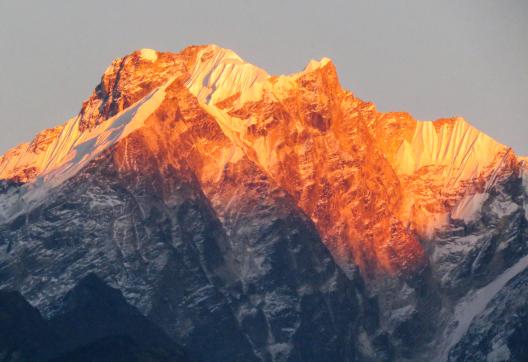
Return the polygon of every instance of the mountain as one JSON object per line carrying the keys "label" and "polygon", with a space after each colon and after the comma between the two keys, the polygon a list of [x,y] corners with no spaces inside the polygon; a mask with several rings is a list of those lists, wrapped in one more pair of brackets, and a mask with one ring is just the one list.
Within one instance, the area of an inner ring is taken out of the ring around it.
{"label": "mountain", "polygon": [[0,357],[2,361],[24,361],[39,358],[43,360],[51,356],[56,345],[54,336],[51,329],[46,321],[42,317],[37,309],[33,308],[18,292],[12,291],[0,290]]}
{"label": "mountain", "polygon": [[3,361],[98,361],[102,360],[141,361],[189,361],[186,353],[159,328],[147,319],[135,308],[127,304],[120,292],[107,286],[95,274],[90,274],[79,282],[72,290],[68,292],[60,304],[60,313],[48,321],[17,292],[9,291],[0,291],[0,297],[2,337],[0,344],[0,354]]}
{"label": "mountain", "polygon": [[[311,60],[302,72],[276,77],[245,61],[231,50],[210,45],[189,47],[176,54],[143,49],[116,60],[105,70],[100,82],[77,115],[60,126],[39,133],[31,142],[13,148],[0,158],[0,287],[16,289],[49,319],[60,313],[66,293],[87,275],[96,274],[188,351],[189,357],[204,361],[378,361],[464,358],[459,346],[478,343],[479,321],[486,312],[489,324],[507,323],[514,310],[488,311],[526,267],[527,239],[528,161],[459,118],[418,121],[406,113],[383,113],[342,88],[331,59]],[[525,335],[518,331],[511,344],[490,345],[482,360],[499,354],[521,356]],[[502,335],[500,328],[489,328],[488,342]],[[97,343],[78,353],[91,354]],[[504,298],[517,298],[514,293],[506,293]],[[114,342],[126,345],[126,338]]]}

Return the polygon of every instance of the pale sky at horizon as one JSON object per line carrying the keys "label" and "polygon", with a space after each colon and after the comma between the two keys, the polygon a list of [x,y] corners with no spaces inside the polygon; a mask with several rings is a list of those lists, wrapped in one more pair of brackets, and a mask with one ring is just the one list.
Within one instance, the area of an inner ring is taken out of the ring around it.
{"label": "pale sky at horizon", "polygon": [[54,0],[40,1],[0,0],[0,154],[17,144],[29,140],[40,130],[60,124],[78,113],[82,103],[92,92],[105,68],[116,58],[141,48],[152,48],[164,51],[178,51],[188,45],[214,43],[234,50],[243,58],[273,74],[293,73],[302,69],[310,59],[332,58],[337,68],[341,84],[362,99],[374,102],[380,111],[406,111],[421,120],[455,116],[462,116],[475,126],[522,155],[528,154],[528,0],[407,1],[285,1],[234,0],[230,1],[148,1],[120,0],[62,1]]}

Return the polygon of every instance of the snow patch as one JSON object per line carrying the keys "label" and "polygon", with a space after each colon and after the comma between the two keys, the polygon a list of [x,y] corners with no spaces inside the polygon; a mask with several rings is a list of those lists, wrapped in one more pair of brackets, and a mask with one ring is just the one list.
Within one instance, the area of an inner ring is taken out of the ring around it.
{"label": "snow patch", "polygon": [[410,319],[416,312],[416,308],[412,305],[408,305],[403,307],[402,307],[395,310],[391,312],[389,323],[390,324],[394,326],[397,326],[406,321]]}
{"label": "snow patch", "polygon": [[157,60],[158,56],[157,52],[156,51],[152,49],[148,49],[144,48],[145,49],[141,49],[139,55],[140,55],[140,59],[151,62],[155,62]]}
{"label": "snow patch", "polygon": [[469,195],[465,196],[456,206],[451,213],[451,218],[456,219],[463,220],[466,224],[470,222],[475,220],[480,214],[480,212],[485,201],[488,199],[489,195],[488,193],[475,193],[477,194]]}
{"label": "snow patch", "polygon": [[286,360],[290,354],[293,348],[292,344],[286,343],[276,343],[268,346],[268,350],[272,357],[272,361],[279,361]]}
{"label": "snow patch", "polygon": [[510,361],[511,353],[507,345],[503,344],[497,344],[495,341],[492,346],[492,348],[491,352],[487,355],[486,360],[488,362],[503,362]]}
{"label": "snow patch", "polygon": [[501,202],[498,201],[493,203],[492,202],[491,209],[495,215],[496,215],[500,218],[511,215],[519,209],[519,205],[511,201],[507,201]]}

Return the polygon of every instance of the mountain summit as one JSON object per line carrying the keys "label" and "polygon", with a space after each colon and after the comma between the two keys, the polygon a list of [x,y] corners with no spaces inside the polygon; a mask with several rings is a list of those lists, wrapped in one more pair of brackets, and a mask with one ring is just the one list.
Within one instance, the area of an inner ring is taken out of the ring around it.
{"label": "mountain summit", "polygon": [[[31,142],[13,148],[0,158],[1,200],[0,219],[0,271],[5,277],[1,285],[18,289],[45,313],[53,314],[54,303],[83,276],[94,272],[121,291],[127,300],[201,360],[322,360],[374,360],[400,358],[422,358],[433,353],[446,356],[465,331],[455,340],[445,337],[458,321],[449,317],[458,303],[517,264],[526,252],[526,188],[528,177],[526,161],[461,118],[418,121],[406,113],[383,113],[342,88],[331,59],[312,60],[299,73],[275,76],[247,62],[229,49],[211,45],[191,46],[175,54],[142,49],[113,61],[77,115],[58,127],[40,132]],[[220,340],[212,326],[230,329]],[[315,347],[307,344],[314,332],[321,339]],[[207,355],[203,349],[209,342],[216,352]],[[411,330],[424,327],[423,335]]]}

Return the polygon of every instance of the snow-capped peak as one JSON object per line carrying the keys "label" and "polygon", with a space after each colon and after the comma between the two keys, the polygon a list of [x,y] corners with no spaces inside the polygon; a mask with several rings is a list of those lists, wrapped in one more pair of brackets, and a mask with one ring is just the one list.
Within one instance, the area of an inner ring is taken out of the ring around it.
{"label": "snow-capped peak", "polygon": [[322,58],[322,59],[318,61],[313,59],[308,63],[304,70],[304,73],[311,72],[323,67],[332,61],[330,60],[332,59],[325,57]]}
{"label": "snow-capped peak", "polygon": [[201,101],[209,104],[213,104],[245,90],[249,88],[257,82],[268,79],[269,75],[263,70],[251,64],[246,62],[231,50],[219,47],[215,45],[210,45],[201,50],[198,54],[196,63],[189,79],[186,84],[190,91]]}

